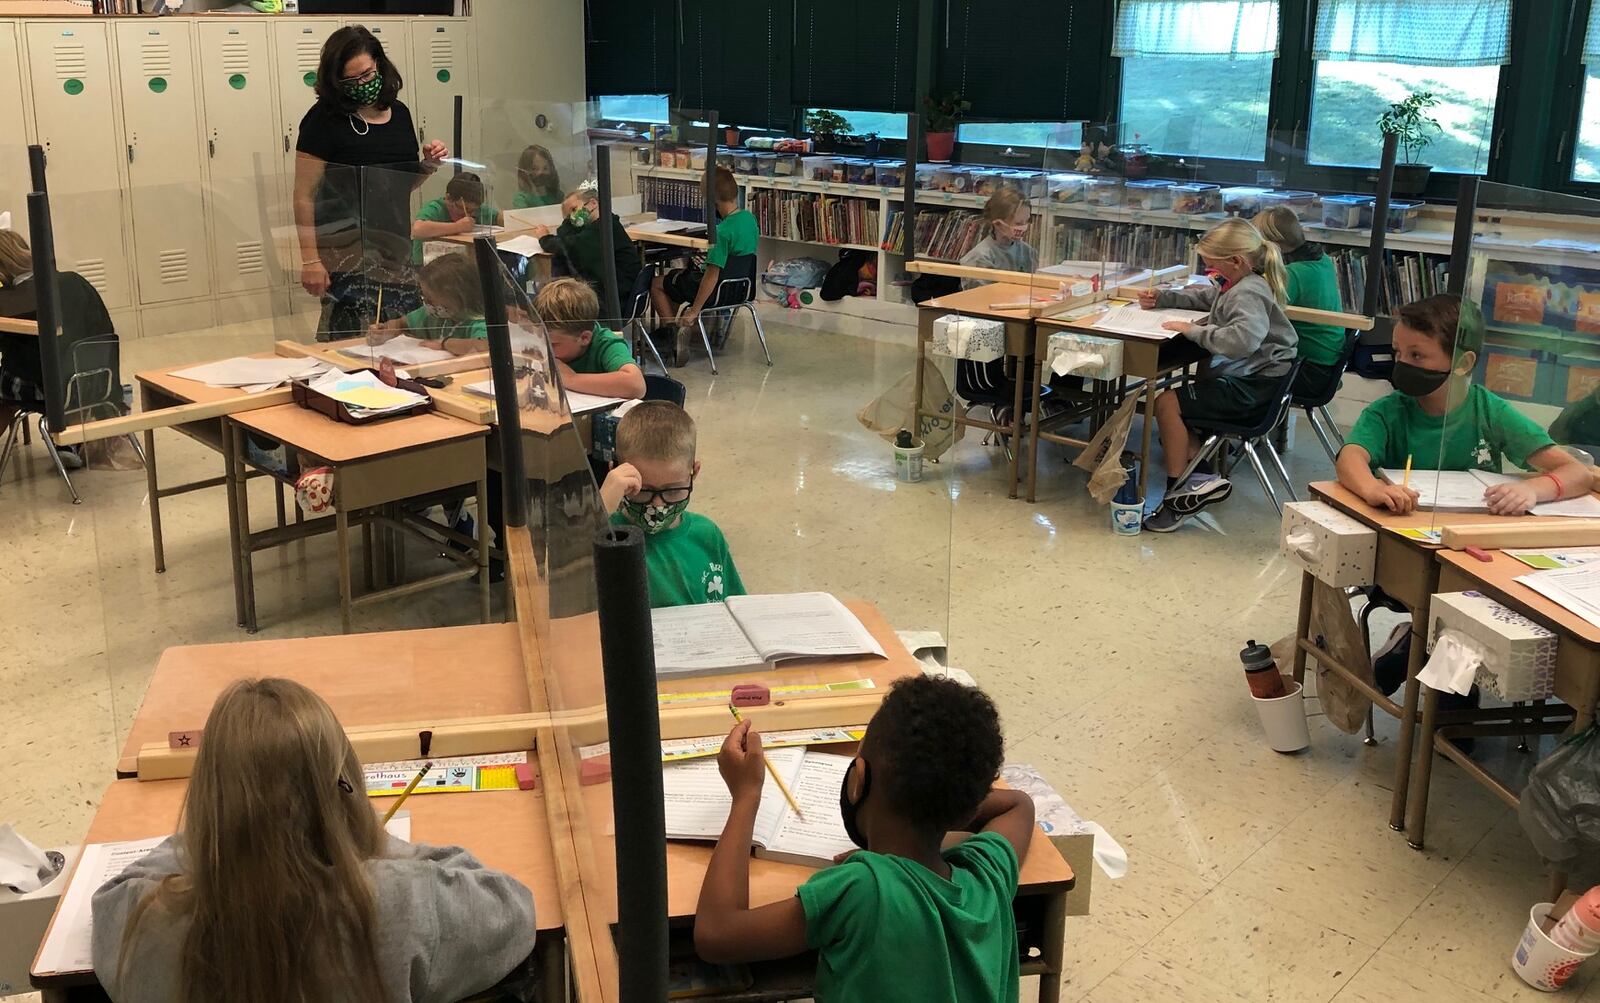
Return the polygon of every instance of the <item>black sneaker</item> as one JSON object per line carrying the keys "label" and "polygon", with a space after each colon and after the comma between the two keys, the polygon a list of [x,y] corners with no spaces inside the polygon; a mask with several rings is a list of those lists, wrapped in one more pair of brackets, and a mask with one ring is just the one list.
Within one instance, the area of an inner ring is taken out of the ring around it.
{"label": "black sneaker", "polygon": [[1143,521],[1143,528],[1152,532],[1161,533],[1170,533],[1176,530],[1188,518],[1188,514],[1175,511],[1164,499],[1152,514]]}
{"label": "black sneaker", "polygon": [[1231,495],[1231,482],[1225,478],[1214,476],[1202,479],[1192,476],[1188,481],[1168,492],[1164,499],[1163,504],[1171,506],[1176,512],[1185,515],[1195,514],[1205,507],[1222,501]]}
{"label": "black sneaker", "polygon": [[1373,656],[1374,681],[1377,689],[1387,695],[1392,695],[1406,682],[1411,638],[1411,623],[1407,621],[1397,624],[1386,641]]}

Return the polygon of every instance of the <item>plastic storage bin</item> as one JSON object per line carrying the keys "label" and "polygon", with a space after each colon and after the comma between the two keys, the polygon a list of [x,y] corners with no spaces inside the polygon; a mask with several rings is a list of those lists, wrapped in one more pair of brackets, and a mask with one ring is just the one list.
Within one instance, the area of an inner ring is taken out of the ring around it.
{"label": "plastic storage bin", "polygon": [[774,159],[774,175],[784,177],[804,176],[803,159],[798,154],[788,153],[777,153]]}
{"label": "plastic storage bin", "polygon": [[[1424,203],[1420,201],[1397,199],[1392,199],[1389,205],[1386,228],[1390,232],[1404,232],[1414,229],[1419,218]],[[1362,225],[1368,227],[1372,226],[1376,207],[1375,200],[1364,207]]]}
{"label": "plastic storage bin", "polygon": [[969,193],[972,189],[972,182],[971,169],[958,166],[940,167],[935,176],[937,190],[955,193]]}
{"label": "plastic storage bin", "polygon": [[1000,187],[1003,174],[1001,170],[989,168],[980,168],[971,170],[972,192],[981,196],[988,196],[994,194]]}
{"label": "plastic storage bin", "polygon": [[874,183],[879,186],[900,188],[904,186],[906,165],[904,161],[896,160],[879,160],[874,162],[875,174]]}
{"label": "plastic storage bin", "polygon": [[875,180],[875,166],[873,162],[860,159],[850,159],[843,162],[845,173],[844,179],[847,183],[856,184],[873,184]]}
{"label": "plastic storage bin", "polygon": [[1124,182],[1122,178],[1113,176],[1088,176],[1084,183],[1084,201],[1090,205],[1106,207],[1123,205],[1124,200]]}
{"label": "plastic storage bin", "polygon": [[1321,220],[1324,227],[1335,229],[1356,229],[1366,225],[1363,218],[1370,218],[1374,200],[1372,196],[1356,195],[1326,195],[1321,198]]}
{"label": "plastic storage bin", "polygon": [[1222,208],[1226,214],[1252,220],[1258,214],[1263,206],[1263,197],[1271,191],[1265,188],[1242,186],[1221,189]]}
{"label": "plastic storage bin", "polygon": [[1202,214],[1220,212],[1222,204],[1220,186],[1207,183],[1184,183],[1171,186],[1172,211],[1181,214]]}
{"label": "plastic storage bin", "polygon": [[756,155],[752,152],[735,152],[733,158],[733,173],[749,175],[756,173]]}
{"label": "plastic storage bin", "polygon": [[830,156],[805,156],[802,162],[805,177],[818,181],[832,181],[837,158]]}
{"label": "plastic storage bin", "polygon": [[917,164],[915,170],[915,187],[920,190],[936,190],[936,176],[939,170],[937,166],[930,164]]}
{"label": "plastic storage bin", "polygon": [[780,155],[772,153],[758,152],[753,154],[754,164],[753,174],[762,177],[775,177],[777,161]]}
{"label": "plastic storage bin", "polygon": [[1125,188],[1125,204],[1129,209],[1146,210],[1165,210],[1170,208],[1172,203],[1172,182],[1157,180],[1127,181]]}
{"label": "plastic storage bin", "polygon": [[1317,194],[1312,191],[1269,191],[1261,197],[1262,208],[1285,207],[1290,208],[1301,222],[1317,221],[1321,217]]}
{"label": "plastic storage bin", "polygon": [[1050,200],[1059,204],[1067,204],[1085,201],[1085,184],[1089,178],[1085,175],[1072,173],[1058,173],[1049,175],[1047,179],[1047,190]]}
{"label": "plastic storage bin", "polygon": [[1002,182],[1005,186],[1013,188],[1029,199],[1045,199],[1048,190],[1045,175],[1041,171],[1020,170],[1005,172],[1002,176]]}

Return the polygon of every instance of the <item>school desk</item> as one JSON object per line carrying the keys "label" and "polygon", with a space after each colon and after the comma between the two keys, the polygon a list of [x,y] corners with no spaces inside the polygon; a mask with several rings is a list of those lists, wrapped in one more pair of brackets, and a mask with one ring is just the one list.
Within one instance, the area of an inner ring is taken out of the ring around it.
{"label": "school desk", "polygon": [[[554,952],[546,971],[562,972],[563,935],[562,902],[555,871],[542,789],[421,795],[406,799],[404,810],[411,812],[411,842],[435,845],[460,845],[470,850],[485,866],[510,874],[529,888],[533,895],[538,938],[535,951]],[[171,834],[177,829],[188,780],[139,781],[118,779],[107,788],[83,842],[127,841]],[[47,1000],[66,997],[72,988],[97,985],[92,971],[40,971],[36,966],[30,976],[34,987],[45,991]],[[372,798],[374,810],[384,812],[392,799]],[[545,999],[561,999],[557,989]],[[557,975],[551,986],[560,986]]]}
{"label": "school desk", "polygon": [[[244,626],[253,633],[256,627],[252,553],[332,529],[337,535],[341,625],[348,632],[353,607],[478,577],[482,619],[491,615],[487,541],[456,541],[475,550],[475,565],[455,568],[421,580],[370,590],[356,597],[352,584],[349,529],[353,522],[402,534],[424,536],[413,524],[418,519],[398,508],[399,501],[475,484],[478,512],[487,511],[485,426],[430,412],[358,425],[338,422],[311,410],[290,404],[228,416],[223,426],[230,429],[227,462],[235,472],[231,536],[243,590]],[[282,442],[287,454],[301,457],[299,470],[325,466],[333,472],[335,515],[258,533],[250,530],[248,498],[243,479],[247,466],[244,445],[246,432]],[[384,559],[391,567],[403,560],[403,550],[395,546]],[[368,548],[368,570],[375,554]]]}
{"label": "school desk", "polygon": [[[1441,550],[1437,555],[1440,566],[1437,592],[1479,591],[1558,635],[1554,698],[1572,710],[1571,732],[1581,731],[1594,721],[1600,697],[1600,629],[1515,579],[1535,570],[1501,551],[1488,552],[1491,560],[1486,563],[1464,552]],[[1566,719],[1550,720],[1543,705],[1463,711],[1445,715],[1439,711],[1441,692],[1424,686],[1420,730],[1420,749],[1413,783],[1414,790],[1406,825],[1408,840],[1414,848],[1423,848],[1433,759],[1430,749],[1450,758],[1472,778],[1514,808],[1521,798],[1458,748],[1452,738],[1557,733],[1570,729]]]}
{"label": "school desk", "polygon": [[695,236],[679,232],[665,232],[648,229],[641,229],[636,225],[625,226],[625,231],[630,239],[637,243],[640,243],[699,251],[706,251],[710,246],[709,240],[702,236]]}

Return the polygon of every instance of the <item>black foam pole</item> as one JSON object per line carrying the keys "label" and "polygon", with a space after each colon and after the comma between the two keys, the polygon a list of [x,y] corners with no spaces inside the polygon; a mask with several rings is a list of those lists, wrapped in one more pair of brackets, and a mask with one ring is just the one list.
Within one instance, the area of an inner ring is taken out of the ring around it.
{"label": "black foam pole", "polygon": [[59,291],[48,196],[41,192],[32,192],[26,198],[29,216],[33,276],[32,281],[36,291],[36,315],[41,363],[41,372],[45,385],[45,403],[47,423],[52,431],[59,431],[65,427],[64,410],[65,382],[59,355]]}
{"label": "black foam pole", "polygon": [[42,145],[34,144],[28,147],[28,151],[32,191],[48,194],[46,179],[46,155]]}
{"label": "black foam pole", "polygon": [[464,99],[462,95],[458,94],[453,97],[453,140],[452,155],[455,159],[454,172],[458,175],[463,169],[460,161],[464,156],[463,141]]}
{"label": "black foam pole", "polygon": [[716,176],[718,113],[715,109],[704,111],[707,122],[707,149],[703,187],[704,219],[707,231],[706,238],[710,244],[715,244],[716,236],[715,180]]}
{"label": "black foam pole", "polygon": [[616,243],[613,219],[609,146],[600,143],[595,150],[595,155],[600,213],[599,220],[602,255],[601,267],[603,316],[614,322],[621,320],[621,313],[616,263]]}
{"label": "black foam pole", "polygon": [[921,116],[915,112],[907,116],[908,121],[902,216],[902,250],[908,263],[915,259],[916,189],[916,168],[919,161],[922,138]]}
{"label": "black foam pole", "polygon": [[600,635],[610,750],[614,818],[629,820],[615,829],[618,925],[616,931],[620,1000],[666,1000],[668,959],[667,876],[660,733],[651,618],[642,530],[631,526],[611,526],[598,533],[594,545]]}
{"label": "black foam pole", "polygon": [[482,287],[500,444],[505,523],[507,527],[521,527],[527,524],[526,475],[513,354],[510,342],[504,282],[496,244],[492,237],[482,236],[474,239],[474,250]]}
{"label": "black foam pole", "polygon": [[1465,176],[1460,179],[1453,235],[1445,288],[1451,294],[1460,296],[1465,288],[1478,200],[1480,178],[1476,176]]}
{"label": "black foam pole", "polygon": [[1386,236],[1388,211],[1392,192],[1397,152],[1398,137],[1393,134],[1385,134],[1384,142],[1375,200],[1369,247],[1368,265],[1362,311],[1368,317],[1377,317],[1379,312],[1379,297],[1383,272],[1383,254]]}

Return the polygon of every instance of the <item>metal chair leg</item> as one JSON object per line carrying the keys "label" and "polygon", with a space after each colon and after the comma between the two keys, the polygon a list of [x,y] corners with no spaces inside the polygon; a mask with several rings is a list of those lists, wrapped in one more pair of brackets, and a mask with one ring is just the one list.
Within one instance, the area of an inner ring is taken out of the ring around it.
{"label": "metal chair leg", "polygon": [[126,437],[132,447],[138,456],[142,465],[147,465],[146,456],[142,445],[136,435],[131,434]]}
{"label": "metal chair leg", "polygon": [[634,335],[636,339],[643,341],[661,372],[666,375],[668,371],[656,345],[648,330],[647,331],[641,321],[634,321],[635,328]]}
{"label": "metal chair leg", "polygon": [[1331,442],[1328,431],[1324,427],[1322,419],[1319,414],[1320,409],[1306,408],[1305,411],[1309,424],[1331,461],[1336,462],[1337,458],[1337,450]]}
{"label": "metal chair leg", "polygon": [[707,353],[713,375],[717,375],[718,371],[716,365],[710,339],[706,328],[703,314],[696,317],[697,325],[702,341]]}
{"label": "metal chair leg", "polygon": [[3,476],[15,448],[20,428],[22,432],[26,433],[27,427],[27,412],[18,411],[13,417],[7,428],[4,445],[0,449],[0,480],[3,480]]}
{"label": "metal chair leg", "polygon": [[1222,443],[1220,436],[1212,435],[1203,442],[1199,450],[1178,478],[1177,482],[1182,485],[1191,476],[1201,463],[1215,456]]}
{"label": "metal chair leg", "polygon": [[752,303],[746,303],[742,305],[748,310],[766,359],[766,364],[770,367],[774,364],[765,339],[764,332],[758,315]]}
{"label": "metal chair leg", "polygon": [[1272,466],[1280,477],[1286,490],[1290,501],[1298,501],[1293,482],[1290,478],[1282,461],[1282,457],[1270,443],[1262,443]]}
{"label": "metal chair leg", "polygon": [[1255,447],[1254,443],[1245,440],[1242,444],[1244,452],[1261,484],[1280,516],[1282,512],[1282,505],[1272,484]]}
{"label": "metal chair leg", "polygon": [[[1517,714],[1518,723],[1522,725],[1524,730],[1519,735],[1519,739],[1518,744],[1514,747],[1516,751],[1524,754],[1530,751],[1527,739],[1526,728],[1529,718]],[[1521,701],[1511,701],[1511,707],[1518,711],[1525,706],[1525,702]]]}
{"label": "metal chair leg", "polygon": [[45,415],[39,415],[39,427],[40,437],[58,472],[71,494],[74,505],[81,504],[81,499],[73,484],[46,425],[46,419]]}
{"label": "metal chair leg", "polygon": [[1341,448],[1345,444],[1345,440],[1336,423],[1325,405],[1315,409],[1318,415],[1325,426],[1332,440]]}

